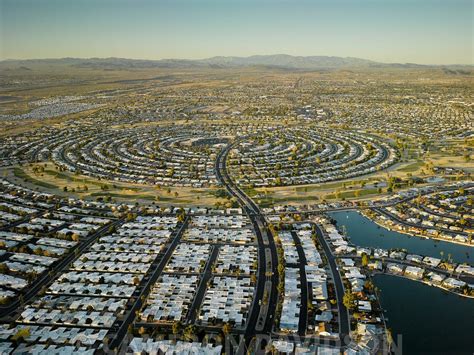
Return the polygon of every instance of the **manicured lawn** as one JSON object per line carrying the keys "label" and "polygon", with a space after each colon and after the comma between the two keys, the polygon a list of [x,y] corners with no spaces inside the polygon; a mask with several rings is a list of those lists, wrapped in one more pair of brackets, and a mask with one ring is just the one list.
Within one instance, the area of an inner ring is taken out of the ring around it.
{"label": "manicured lawn", "polygon": [[15,177],[22,179],[26,181],[35,185],[51,189],[55,189],[59,187],[58,186],[48,183],[38,180],[30,176],[24,172],[21,168],[17,167],[15,167],[13,171]]}
{"label": "manicured lawn", "polygon": [[398,171],[405,172],[413,172],[417,170],[425,164],[421,161],[419,161],[408,165],[402,168],[398,169]]}

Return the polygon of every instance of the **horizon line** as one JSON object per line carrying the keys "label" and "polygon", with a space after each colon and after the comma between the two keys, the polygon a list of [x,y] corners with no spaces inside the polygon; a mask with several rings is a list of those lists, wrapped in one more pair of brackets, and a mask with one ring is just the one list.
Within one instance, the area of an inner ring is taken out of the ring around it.
{"label": "horizon line", "polygon": [[466,63],[457,63],[435,64],[431,64],[412,62],[391,62],[379,61],[365,58],[350,56],[320,55],[294,55],[283,53],[277,53],[273,54],[254,54],[246,56],[228,55],[216,55],[208,57],[191,59],[192,58],[163,57],[165,58],[144,58],[122,57],[113,56],[101,57],[76,57],[72,56],[52,57],[28,58],[12,58],[0,59],[0,62],[17,61],[51,60],[78,59],[84,60],[97,59],[105,60],[106,59],[121,59],[126,60],[149,61],[179,61],[177,60],[186,61],[202,61],[208,59],[216,58],[220,57],[225,58],[249,58],[257,56],[265,57],[276,56],[285,56],[297,58],[321,57],[332,58],[344,58],[359,59],[381,64],[398,64],[405,65],[436,66],[438,67],[443,66],[474,66],[474,62],[470,64]]}

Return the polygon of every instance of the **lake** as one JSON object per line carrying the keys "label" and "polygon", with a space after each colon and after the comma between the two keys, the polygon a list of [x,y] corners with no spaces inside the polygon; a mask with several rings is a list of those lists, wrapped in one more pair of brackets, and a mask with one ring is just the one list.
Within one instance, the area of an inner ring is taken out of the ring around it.
{"label": "lake", "polygon": [[358,246],[388,249],[400,248],[405,249],[410,253],[419,254],[424,256],[441,257],[440,252],[444,252],[444,258],[450,254],[454,262],[461,263],[466,262],[472,265],[474,256],[474,248],[448,242],[421,238],[387,230],[355,211],[340,211],[329,213],[330,217],[337,221],[337,225],[340,230],[343,225],[351,241]]}
{"label": "lake", "polygon": [[[387,325],[391,330],[396,343],[397,334],[402,334],[402,346],[403,354],[474,354],[473,332],[474,318],[474,300],[460,297],[437,288],[404,278],[388,275],[376,275],[373,282],[381,290],[380,299],[382,307],[386,310]],[[439,257],[442,250],[446,257],[449,252],[455,262],[467,262],[472,264],[473,247],[420,238],[391,231],[379,226],[367,218],[354,211],[328,213],[336,221],[339,228],[345,226],[346,232],[352,243],[361,246],[382,248],[386,249],[399,248],[407,249],[409,253]]]}
{"label": "lake", "polygon": [[393,337],[396,343],[398,333],[402,335],[402,346],[403,354],[474,354],[473,328],[474,322],[474,300],[461,297],[418,282],[394,276],[378,274],[374,278],[374,284],[381,290],[380,295],[381,306],[386,310],[387,325],[391,329]]}

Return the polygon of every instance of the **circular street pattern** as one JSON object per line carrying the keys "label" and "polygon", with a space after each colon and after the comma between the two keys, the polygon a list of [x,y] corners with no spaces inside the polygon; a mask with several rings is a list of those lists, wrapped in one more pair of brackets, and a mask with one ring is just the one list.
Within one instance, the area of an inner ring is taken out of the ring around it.
{"label": "circular street pattern", "polygon": [[286,129],[282,128],[269,131],[242,141],[232,152],[230,162],[231,172],[238,183],[257,187],[262,186],[274,186],[319,183],[350,178],[361,175],[369,174],[387,168],[397,160],[397,153],[395,148],[378,138],[369,135],[333,129],[318,128],[314,130],[302,129]]}
{"label": "circular street pattern", "polygon": [[215,184],[214,161],[215,156],[227,139],[224,135],[201,130],[166,128],[142,128],[123,130],[104,130],[84,133],[77,131],[61,134],[52,139],[45,139],[39,144],[35,144],[34,148],[26,150],[25,154],[36,160],[51,160],[56,164],[67,170],[99,178],[117,181],[146,184],[152,184],[168,186],[182,186],[203,187]]}
{"label": "circular street pattern", "polygon": [[375,172],[387,168],[397,160],[397,152],[393,147],[379,138],[367,134],[327,128],[299,128],[276,126],[249,126],[245,129],[238,129],[234,126],[216,125],[190,126],[143,127],[122,129],[109,128],[94,130],[69,129],[30,142],[17,149],[15,154],[36,161],[52,161],[63,169],[98,178],[116,181],[167,186],[209,187],[218,184],[215,174],[215,162],[217,153],[227,144],[235,142],[229,158],[230,173],[239,184],[260,187],[319,183],[350,178]]}

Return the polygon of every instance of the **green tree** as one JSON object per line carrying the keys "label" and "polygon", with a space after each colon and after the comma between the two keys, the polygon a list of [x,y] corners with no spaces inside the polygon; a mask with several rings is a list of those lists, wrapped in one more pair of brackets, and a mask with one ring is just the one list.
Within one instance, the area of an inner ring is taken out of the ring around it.
{"label": "green tree", "polygon": [[30,335],[30,328],[28,327],[27,327],[19,329],[12,337],[12,340],[17,341],[21,341],[29,337]]}
{"label": "green tree", "polygon": [[138,286],[140,282],[140,278],[138,277],[134,277],[133,280],[133,284],[136,286]]}
{"label": "green tree", "polygon": [[173,321],[172,327],[172,331],[174,335],[175,335],[179,334],[182,328],[182,326],[181,322],[177,321],[175,321],[174,323]]}
{"label": "green tree", "polygon": [[355,295],[349,290],[346,290],[344,295],[343,298],[343,303],[345,307],[349,310],[351,310],[355,309],[356,305],[355,301],[356,301]]}
{"label": "green tree", "polygon": [[368,265],[369,259],[367,254],[365,253],[363,253],[362,256],[361,263],[363,267],[366,267]]}
{"label": "green tree", "polygon": [[225,323],[223,326],[222,331],[224,335],[228,335],[232,331],[232,327],[229,323]]}
{"label": "green tree", "polygon": [[196,326],[192,325],[190,325],[186,327],[183,333],[184,336],[186,340],[193,340],[194,336],[195,338],[196,330]]}

